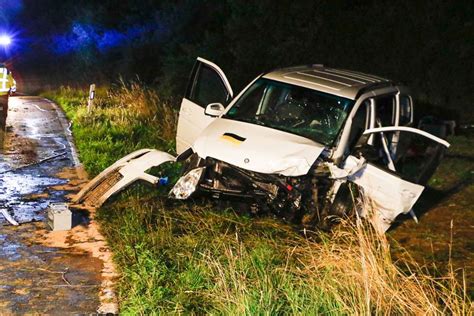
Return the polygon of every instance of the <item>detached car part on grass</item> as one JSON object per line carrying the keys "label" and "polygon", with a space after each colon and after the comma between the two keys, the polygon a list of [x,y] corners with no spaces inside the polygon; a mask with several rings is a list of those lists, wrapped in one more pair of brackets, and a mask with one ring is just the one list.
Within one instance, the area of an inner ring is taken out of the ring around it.
{"label": "detached car part on grass", "polygon": [[144,180],[156,184],[160,180],[145,173],[146,169],[171,161],[185,161],[184,173],[169,193],[170,198],[182,200],[202,195],[218,199],[234,200],[241,205],[248,206],[252,212],[270,211],[309,227],[327,225],[335,217],[347,215],[355,194],[367,198],[373,206],[374,213],[366,214],[366,208],[358,209],[359,215],[373,217],[378,228],[385,232],[400,213],[410,213],[416,218],[412,208],[424,189],[424,185],[435,170],[449,144],[439,137],[414,128],[412,99],[405,88],[389,80],[366,74],[314,65],[280,69],[259,76],[235,97],[226,76],[218,66],[199,57],[192,71],[186,94],[181,105],[176,139],[178,157],[154,150],[138,151],[120,160],[102,173],[78,194],[77,203],[89,200],[96,206],[100,205],[112,195],[137,180]]}
{"label": "detached car part on grass", "polygon": [[151,175],[145,172],[151,168],[162,164],[166,162],[170,162],[175,161],[175,157],[167,153],[151,149],[141,149],[130,154],[122,158],[106,169],[97,176],[84,187],[74,198],[72,202],[76,204],[85,204],[90,206],[99,207],[109,198],[114,194],[119,192],[135,182],[139,180],[145,181],[154,185],[167,183],[167,178],[159,178]]}

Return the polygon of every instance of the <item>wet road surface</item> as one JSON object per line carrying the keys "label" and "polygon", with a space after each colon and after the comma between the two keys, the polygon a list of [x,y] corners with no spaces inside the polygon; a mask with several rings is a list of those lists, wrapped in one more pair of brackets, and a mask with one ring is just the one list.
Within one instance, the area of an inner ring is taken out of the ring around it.
{"label": "wet road surface", "polygon": [[76,169],[77,159],[74,154],[74,150],[69,141],[67,121],[59,118],[63,115],[52,102],[38,97],[14,97],[10,99],[6,131],[1,135],[2,147],[0,151],[0,208],[6,210],[21,225],[12,227],[0,213],[0,314],[13,313],[83,314],[96,312],[99,305],[99,293],[101,278],[102,261],[93,257],[87,252],[72,248],[58,248],[46,246],[33,237],[41,232],[46,235],[44,218],[48,204],[52,202],[62,202],[67,200],[68,189],[75,187],[70,184],[79,179],[73,174]]}

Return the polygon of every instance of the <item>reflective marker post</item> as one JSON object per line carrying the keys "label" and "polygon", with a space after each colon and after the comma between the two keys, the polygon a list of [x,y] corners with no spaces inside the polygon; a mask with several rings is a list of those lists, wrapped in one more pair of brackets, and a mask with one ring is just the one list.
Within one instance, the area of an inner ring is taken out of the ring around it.
{"label": "reflective marker post", "polygon": [[90,112],[93,107],[95,94],[95,84],[91,84],[90,87],[88,103],[87,108],[88,112]]}

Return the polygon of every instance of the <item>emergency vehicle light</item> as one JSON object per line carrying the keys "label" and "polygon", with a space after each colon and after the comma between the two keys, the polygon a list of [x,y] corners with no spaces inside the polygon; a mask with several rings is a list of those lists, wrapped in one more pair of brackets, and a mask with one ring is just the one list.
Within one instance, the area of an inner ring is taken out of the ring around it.
{"label": "emergency vehicle light", "polygon": [[12,41],[10,36],[6,35],[1,35],[0,38],[0,45],[6,46],[10,45]]}

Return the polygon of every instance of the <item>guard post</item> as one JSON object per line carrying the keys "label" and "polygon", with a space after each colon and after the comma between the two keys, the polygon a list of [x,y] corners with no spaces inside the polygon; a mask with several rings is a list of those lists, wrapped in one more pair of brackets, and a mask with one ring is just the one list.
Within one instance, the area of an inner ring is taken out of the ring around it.
{"label": "guard post", "polygon": [[91,84],[90,87],[88,103],[87,108],[88,112],[90,112],[94,105],[95,89],[95,84]]}

